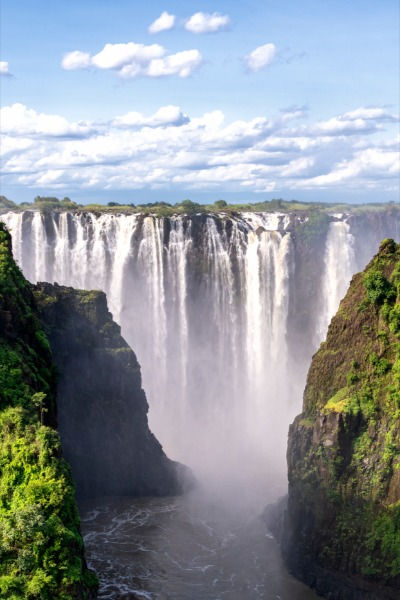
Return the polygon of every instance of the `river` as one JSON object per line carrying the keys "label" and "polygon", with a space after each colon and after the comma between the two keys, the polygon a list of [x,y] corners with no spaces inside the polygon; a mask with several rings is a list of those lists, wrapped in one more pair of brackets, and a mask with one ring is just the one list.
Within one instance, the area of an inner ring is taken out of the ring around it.
{"label": "river", "polygon": [[89,566],[95,570],[100,580],[99,599],[128,600],[292,600],[315,600],[317,596],[288,573],[282,562],[277,545],[261,518],[229,506],[223,506],[200,492],[196,491],[182,497],[133,499],[117,498],[88,502],[81,507],[82,527]]}

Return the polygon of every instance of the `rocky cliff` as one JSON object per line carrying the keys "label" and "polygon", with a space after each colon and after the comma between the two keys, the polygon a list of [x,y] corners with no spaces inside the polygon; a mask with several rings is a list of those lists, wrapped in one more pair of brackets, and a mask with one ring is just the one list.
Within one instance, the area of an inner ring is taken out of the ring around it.
{"label": "rocky cliff", "polygon": [[329,328],[327,338],[313,358],[305,387],[303,411],[290,427],[288,451],[289,487],[288,505],[283,528],[283,551],[292,572],[328,598],[344,600],[364,599],[373,600],[400,598],[400,247],[391,240],[384,240],[378,253],[363,272],[353,277],[349,290]]}
{"label": "rocky cliff", "polygon": [[81,599],[94,597],[97,586],[96,577],[86,568],[73,485],[69,467],[62,457],[59,437],[56,428],[55,375],[49,343],[40,321],[30,285],[24,278],[12,259],[10,235],[0,223],[0,597],[14,599]]}
{"label": "rocky cliff", "polygon": [[147,419],[148,404],[141,383],[140,367],[133,351],[121,336],[119,327],[112,319],[107,307],[106,297],[103,292],[76,290],[72,288],[42,283],[35,287],[35,296],[59,373],[57,397],[58,421],[64,454],[70,465],[79,496],[92,497],[111,495],[169,495],[181,492],[185,475],[183,467],[167,458],[161,446],[149,429]]}
{"label": "rocky cliff", "polygon": [[87,600],[96,596],[97,578],[86,566],[74,488],[79,496],[134,495],[163,495],[179,493],[188,481],[188,473],[182,466],[169,460],[147,426],[147,399],[141,387],[140,368],[135,355],[120,335],[120,329],[108,312],[105,294],[101,292],[86,292],[44,283],[34,286],[27,282],[12,258],[11,239],[4,225],[0,223],[0,599]]}

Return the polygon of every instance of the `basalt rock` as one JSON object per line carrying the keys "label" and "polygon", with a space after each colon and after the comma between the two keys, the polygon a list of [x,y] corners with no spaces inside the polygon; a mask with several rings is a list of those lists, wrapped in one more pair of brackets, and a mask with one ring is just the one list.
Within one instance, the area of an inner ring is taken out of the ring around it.
{"label": "basalt rock", "polygon": [[148,405],[141,383],[140,367],[133,351],[121,336],[120,329],[108,311],[105,293],[97,291],[84,291],[41,282],[35,288],[35,296],[59,373],[57,398],[58,424],[65,456],[71,466],[79,497],[121,496],[170,495],[180,493],[189,480],[188,470],[167,458],[161,446],[149,429],[147,418]]}
{"label": "basalt rock", "polygon": [[96,597],[97,579],[86,567],[82,538],[79,529],[79,520],[70,468],[62,456],[60,439],[56,429],[56,381],[49,343],[40,320],[30,285],[25,279],[12,258],[10,237],[4,226],[0,222],[0,597],[5,599],[50,598],[57,600],[77,599],[82,600]]}
{"label": "basalt rock", "polygon": [[288,448],[289,496],[283,524],[279,531],[284,555],[291,571],[327,598],[341,600],[392,600],[400,598],[400,247],[391,240],[384,240],[378,253],[363,272],[353,277],[349,290],[329,328],[327,338],[313,358],[305,388],[303,410],[290,427]]}

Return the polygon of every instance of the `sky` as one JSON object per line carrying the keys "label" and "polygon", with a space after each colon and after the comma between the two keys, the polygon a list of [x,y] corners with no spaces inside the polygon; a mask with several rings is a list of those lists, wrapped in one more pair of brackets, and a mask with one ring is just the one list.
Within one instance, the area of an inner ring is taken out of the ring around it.
{"label": "sky", "polygon": [[397,0],[310,0],[186,1],[78,0],[1,0],[0,31],[1,166],[0,193],[18,202],[32,200],[35,195],[67,196],[78,202],[178,202],[188,197],[197,202],[212,202],[221,198],[231,202],[255,202],[277,198],[334,202],[399,201],[399,4]]}

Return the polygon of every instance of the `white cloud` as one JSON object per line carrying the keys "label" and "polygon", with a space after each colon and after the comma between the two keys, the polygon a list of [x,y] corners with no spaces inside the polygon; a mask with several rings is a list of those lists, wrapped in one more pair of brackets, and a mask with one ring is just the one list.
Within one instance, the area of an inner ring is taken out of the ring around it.
{"label": "white cloud", "polygon": [[353,135],[361,132],[365,132],[373,131],[379,128],[379,124],[370,119],[366,120],[361,118],[355,118],[347,119],[343,116],[337,116],[339,117],[334,117],[326,121],[319,122],[315,127],[315,132],[320,134],[333,136],[334,135]]}
{"label": "white cloud", "polygon": [[361,107],[349,112],[345,113],[342,118],[350,120],[360,119],[369,120],[386,120],[393,121],[399,118],[393,115],[383,108],[376,107],[368,108]]}
{"label": "white cloud", "polygon": [[0,155],[2,156],[9,155],[20,152],[21,150],[25,150],[35,143],[30,139],[22,138],[17,138],[7,135],[3,134],[0,146]]}
{"label": "white cloud", "polygon": [[9,63],[6,61],[0,61],[0,76],[6,76],[10,75],[9,68]]}
{"label": "white cloud", "polygon": [[130,42],[128,43],[119,43],[113,44],[107,43],[100,52],[91,57],[91,61],[93,65],[101,69],[110,69],[119,70],[128,65],[136,65],[141,68],[149,64],[152,59],[162,57],[165,53],[164,48],[157,44],[147,45]]}
{"label": "white cloud", "polygon": [[201,64],[202,56],[198,50],[193,49],[176,53],[165,57],[165,58],[152,60],[149,64],[146,72],[149,77],[158,77],[172,75],[177,75],[182,78],[188,77]]}
{"label": "white cloud", "polygon": [[329,173],[312,178],[307,182],[307,186],[311,187],[333,185],[341,184],[347,181],[362,177],[372,180],[375,178],[396,178],[398,173],[399,157],[398,152],[388,151],[382,148],[371,148],[360,152],[356,152],[350,160],[339,161]]}
{"label": "white cloud", "polygon": [[165,10],[148,28],[149,33],[154,34],[159,33],[159,32],[172,29],[175,23],[175,15],[167,13]]}
{"label": "white cloud", "polygon": [[65,54],[62,60],[62,68],[66,70],[73,70],[86,68],[91,65],[91,61],[90,54],[84,52],[78,51],[73,51]]}
{"label": "white cloud", "polygon": [[[368,134],[383,129],[384,124],[388,122],[395,122],[400,119],[380,107],[367,108],[361,107],[354,110],[331,118],[325,121],[321,121],[312,127],[312,131],[316,134],[334,136],[341,136],[356,135],[362,133]],[[299,131],[304,134],[304,128]]]}
{"label": "white cloud", "polygon": [[142,113],[136,112],[130,112],[115,118],[112,122],[113,125],[118,127],[131,128],[147,126],[151,127],[178,126],[183,124],[189,122],[189,117],[183,113],[180,107],[172,105],[161,107],[150,117],[145,117]]}
{"label": "white cloud", "polygon": [[245,57],[245,59],[247,66],[251,71],[256,72],[272,63],[275,58],[277,50],[275,45],[272,43],[267,43],[256,48]]}
{"label": "white cloud", "polygon": [[[361,108],[309,125],[292,125],[295,119],[301,122],[310,116],[295,108],[283,111],[274,118],[262,116],[247,120],[226,121],[222,111],[216,110],[190,118],[176,105],[163,106],[152,114],[146,115],[133,110],[96,127],[90,122],[71,123],[62,116],[39,113],[20,104],[3,108],[1,115],[5,143],[3,163],[5,182],[11,185],[46,186],[49,190],[58,188],[147,189],[212,189],[229,192],[244,189],[254,193],[277,189],[322,189],[336,186],[338,190],[375,188],[383,191],[397,185],[398,152],[389,138],[380,141],[380,130],[375,127],[385,118],[379,107]],[[343,126],[348,127],[351,122],[356,128],[343,134]],[[369,129],[360,126],[359,120],[369,124]],[[387,121],[387,127],[395,128],[391,121]]]}
{"label": "white cloud", "polygon": [[88,122],[71,123],[63,117],[58,115],[50,115],[37,112],[20,103],[17,103],[0,109],[0,120],[2,124],[2,130],[3,134],[18,136],[67,137],[84,137],[94,132],[94,128]]}
{"label": "white cloud", "polygon": [[113,70],[122,78],[128,79],[140,76],[159,77],[176,75],[183,78],[188,77],[198,68],[202,61],[201,53],[195,49],[187,50],[168,55],[166,50],[159,44],[146,45],[139,43],[129,42],[115,44],[107,43],[101,51],[92,56],[80,51],[73,51],[64,56],[62,63],[63,68],[69,70],[86,68],[90,66],[103,70]]}
{"label": "white cloud", "polygon": [[193,33],[199,34],[204,33],[211,33],[226,28],[230,23],[230,19],[228,15],[223,15],[219,13],[215,12],[211,14],[201,12],[197,12],[185,21],[185,29]]}

